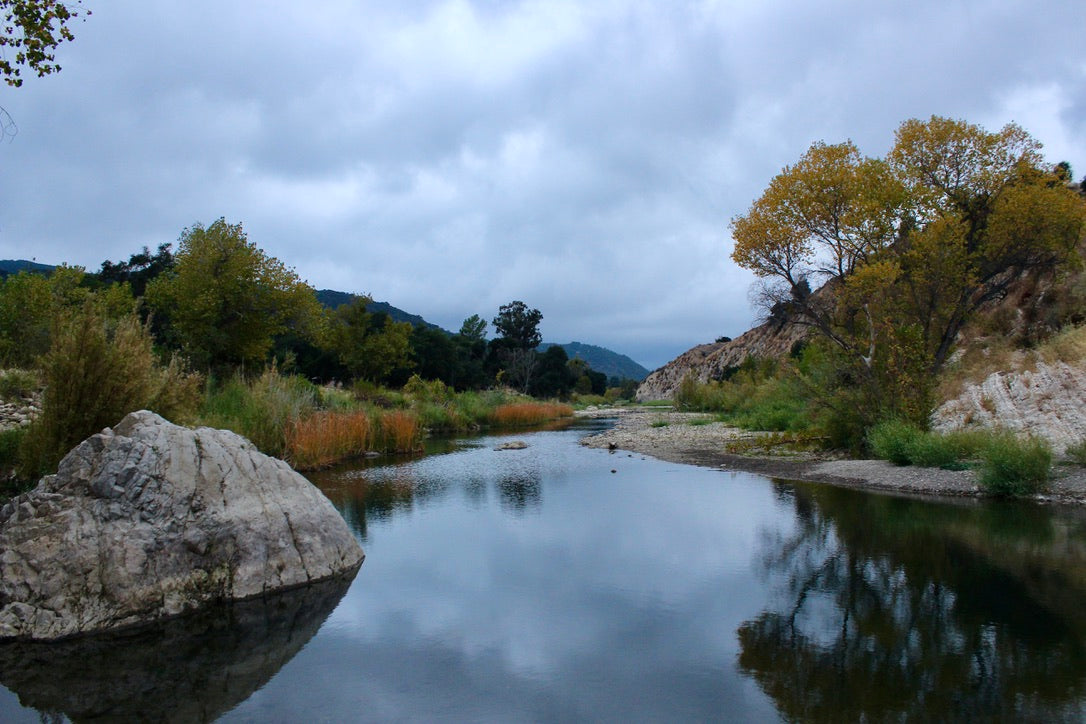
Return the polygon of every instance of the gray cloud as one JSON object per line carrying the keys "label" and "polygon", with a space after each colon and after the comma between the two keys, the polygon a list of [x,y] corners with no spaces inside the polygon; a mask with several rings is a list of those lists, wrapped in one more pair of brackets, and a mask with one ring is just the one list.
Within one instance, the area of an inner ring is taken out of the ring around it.
{"label": "gray cloud", "polygon": [[320,4],[117,0],[98,8],[59,54],[64,72],[6,93],[0,101],[20,126],[17,138],[0,146],[0,255],[97,266],[105,259],[123,259],[141,246],[175,240],[185,226],[221,216],[244,223],[252,239],[317,286],[366,292],[454,329],[473,312],[490,319],[502,303],[518,298],[544,311],[544,337],[608,345],[652,367],[704,340],[741,333],[754,319],[746,294],[753,278],[729,262],[728,218],[743,212],[780,167],[795,160],[813,140],[853,138],[867,154],[885,153],[901,120],[941,113],[995,127],[1015,119],[1045,143],[1050,160],[1071,160],[1077,175],[1086,170],[1086,53],[1077,34],[1086,23],[1080,3],[1029,4],[1012,0],[896,3],[696,2],[470,2],[360,3],[337,0]]}

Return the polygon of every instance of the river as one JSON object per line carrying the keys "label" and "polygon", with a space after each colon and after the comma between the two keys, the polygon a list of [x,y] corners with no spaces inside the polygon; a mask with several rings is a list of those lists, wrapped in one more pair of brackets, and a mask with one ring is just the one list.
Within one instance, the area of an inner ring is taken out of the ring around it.
{"label": "river", "polygon": [[[196,616],[150,630],[53,646],[0,648],[0,718],[4,721],[122,720],[323,721],[684,721],[1081,720],[1086,714],[1086,516],[1081,510],[1012,503],[924,501],[661,462],[644,456],[587,449],[577,441],[597,421],[559,430],[436,442],[432,454],[418,459],[348,467],[310,476],[340,510],[362,543],[368,557],[354,580]],[[524,450],[495,450],[513,438],[529,443]]]}

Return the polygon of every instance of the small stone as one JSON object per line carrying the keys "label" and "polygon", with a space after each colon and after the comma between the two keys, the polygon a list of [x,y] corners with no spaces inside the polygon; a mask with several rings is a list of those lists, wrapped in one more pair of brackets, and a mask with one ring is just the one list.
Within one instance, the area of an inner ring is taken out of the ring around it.
{"label": "small stone", "polygon": [[529,445],[523,441],[508,441],[501,444],[494,448],[496,451],[509,450],[515,450],[526,449]]}

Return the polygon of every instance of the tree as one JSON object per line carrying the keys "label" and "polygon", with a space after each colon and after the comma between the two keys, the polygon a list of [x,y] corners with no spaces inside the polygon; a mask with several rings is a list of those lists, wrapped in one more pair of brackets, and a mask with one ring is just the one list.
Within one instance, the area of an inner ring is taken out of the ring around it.
{"label": "tree", "polygon": [[122,261],[114,263],[107,260],[102,263],[98,276],[101,281],[130,284],[134,297],[142,297],[145,293],[147,284],[159,275],[172,269],[175,262],[171,243],[162,243],[154,254],[145,245],[140,252],[132,254],[127,262]]}
{"label": "tree", "polygon": [[396,368],[411,368],[410,355],[411,323],[395,322],[385,313],[374,314],[368,311],[368,305],[373,301],[367,296],[357,296],[352,302],[339,306],[331,316],[330,325],[327,335],[331,347],[336,350],[342,363],[353,376],[373,382],[383,382]]}
{"label": "tree", "polygon": [[537,371],[531,382],[530,392],[534,397],[564,397],[569,394],[577,380],[573,372],[568,365],[569,359],[565,349],[557,344],[546,349],[543,353],[538,355]]}
{"label": "tree", "polygon": [[498,315],[492,322],[500,336],[490,343],[491,356],[502,368],[502,380],[524,392],[530,390],[532,378],[538,364],[538,356],[535,350],[542,340],[537,327],[542,319],[542,314],[536,309],[529,309],[523,301],[516,300],[500,307]]}
{"label": "tree", "polygon": [[247,238],[241,224],[230,224],[221,218],[206,227],[198,223],[182,232],[173,268],[148,284],[146,295],[152,307],[168,314],[176,341],[195,363],[208,368],[228,368],[264,362],[276,336],[292,330],[309,337],[318,331],[321,311],[313,290],[278,259],[268,256]]}
{"label": "tree", "polygon": [[[0,74],[9,86],[18,87],[22,85],[21,66],[26,66],[40,77],[60,71],[61,67],[55,60],[54,50],[63,42],[75,39],[69,25],[81,16],[89,16],[92,11],[74,8],[71,3],[59,2],[55,0],[0,0],[0,10],[4,18],[3,31],[0,35]],[[8,48],[15,50],[15,58],[9,59],[1,54]],[[75,5],[82,5],[82,0],[76,0]]]}
{"label": "tree", "polygon": [[786,322],[814,327],[844,370],[839,387],[861,387],[865,397],[858,412],[870,422],[883,415],[902,415],[924,424],[930,411],[932,383],[951,353],[957,335],[979,306],[1004,294],[1011,283],[1025,274],[1051,272],[1072,257],[1086,227],[1086,204],[1043,168],[1039,143],[1013,123],[994,133],[961,121],[932,117],[929,121],[907,120],[897,131],[895,145],[886,159],[863,158],[851,142],[834,145],[815,143],[796,165],[784,168],[746,214],[732,219],[733,261],[765,279],[759,298],[767,311]]}
{"label": "tree", "polygon": [[541,342],[538,326],[542,319],[542,315],[539,310],[528,308],[524,302],[517,300],[501,306],[498,315],[492,322],[501,337],[511,347],[534,350]]}

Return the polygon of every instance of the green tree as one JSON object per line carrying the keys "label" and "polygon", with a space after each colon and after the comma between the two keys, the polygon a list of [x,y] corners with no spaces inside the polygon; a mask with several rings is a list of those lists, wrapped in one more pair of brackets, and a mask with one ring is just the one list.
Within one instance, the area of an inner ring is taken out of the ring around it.
{"label": "green tree", "polygon": [[[54,0],[0,0],[0,11],[4,18],[3,31],[0,35],[0,74],[9,86],[18,87],[22,85],[21,66],[26,66],[40,77],[57,72],[62,69],[55,59],[54,51],[61,43],[75,39],[70,26],[78,17],[92,14],[89,10],[84,11],[74,7],[72,3],[58,2]],[[3,57],[3,51],[10,48],[16,52],[13,58]],[[76,0],[75,5],[82,5],[82,0]]]}
{"label": "green tree", "polygon": [[538,326],[542,319],[542,315],[538,309],[530,309],[524,302],[517,300],[501,306],[498,315],[492,322],[501,339],[505,340],[507,346],[511,347],[534,350],[541,342]]}
{"label": "green tree", "polygon": [[367,309],[372,300],[366,296],[358,296],[352,302],[339,306],[332,315],[327,335],[331,347],[336,350],[342,363],[353,376],[373,382],[383,382],[396,369],[410,369],[413,364],[410,358],[411,323],[394,321],[386,314],[373,314]]}
{"label": "green tree", "polygon": [[152,280],[145,294],[152,308],[169,316],[172,334],[183,351],[198,365],[211,369],[228,368],[264,362],[276,336],[292,330],[307,336],[318,333],[321,316],[320,306],[311,287],[277,259],[268,256],[248,239],[240,224],[230,224],[221,218],[206,227],[198,224],[183,231],[173,269]]}
{"label": "green tree", "polygon": [[499,336],[490,343],[490,354],[493,364],[501,368],[500,376],[502,381],[526,393],[531,387],[533,377],[538,365],[538,356],[535,350],[542,340],[537,327],[542,319],[542,314],[536,309],[528,308],[524,302],[517,300],[500,307],[498,316],[494,318],[492,322]]}
{"label": "green tree", "polygon": [[[1008,286],[1024,274],[1051,272],[1073,257],[1086,227],[1086,204],[1043,168],[1038,142],[1012,123],[994,134],[962,121],[933,117],[927,121],[907,120],[897,131],[895,145],[886,159],[863,158],[853,144],[814,144],[796,165],[784,168],[746,214],[732,219],[733,261],[766,280],[759,295],[767,311],[789,322],[814,327],[828,344],[834,364],[845,368],[838,385],[867,424],[884,415],[902,415],[925,425],[931,406],[932,383],[951,353],[956,336],[980,305],[1005,293]],[[811,293],[810,288],[824,283],[823,291]]]}

